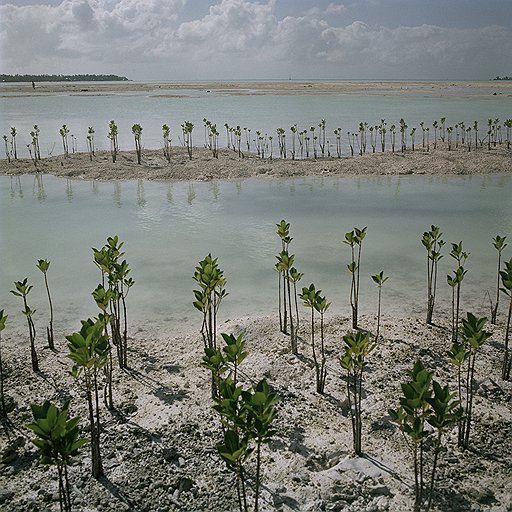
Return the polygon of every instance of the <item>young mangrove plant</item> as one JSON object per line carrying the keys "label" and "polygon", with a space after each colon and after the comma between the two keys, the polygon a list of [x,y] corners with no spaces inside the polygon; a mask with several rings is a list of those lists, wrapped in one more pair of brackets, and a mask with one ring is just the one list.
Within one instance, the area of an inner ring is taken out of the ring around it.
{"label": "young mangrove plant", "polygon": [[[284,272],[280,268],[279,264],[279,255],[276,257],[278,261],[275,265],[275,268],[278,274],[278,303],[280,327],[280,331],[287,334],[287,310],[288,312],[286,297],[286,284]],[[283,219],[276,225],[277,229],[277,233],[281,241],[281,252],[288,251],[288,247],[292,240],[289,233],[290,223],[288,223]]]}
{"label": "young mangrove plant", "polygon": [[[17,160],[17,145],[16,141],[17,131],[15,127],[10,127],[11,133],[11,138],[10,142],[11,148],[11,153],[14,159]],[[508,135],[508,130],[507,133]]]}
{"label": "young mangrove plant", "polygon": [[107,135],[110,141],[111,147],[111,152],[112,162],[115,163],[117,158],[117,154],[119,150],[118,141],[118,128],[114,120],[111,120],[109,124],[109,131]]}
{"label": "young mangrove plant", "polygon": [[[443,434],[457,423],[463,415],[458,401],[449,391],[448,386],[443,386],[433,379],[433,372],[427,371],[419,359],[408,373],[411,380],[401,383],[403,397],[399,399],[400,405],[396,410],[392,409],[388,411],[392,419],[408,439],[408,445],[412,453],[414,470],[414,489],[415,493],[414,512],[427,511],[431,509],[438,465],[438,458],[441,450]],[[427,456],[428,437],[434,434],[435,438],[432,442],[434,451],[431,467],[430,478],[427,474]],[[426,426],[428,422],[431,429]]]}
{"label": "young mangrove plant", "polygon": [[502,251],[506,248],[507,244],[505,241],[507,237],[506,236],[502,237],[498,235],[493,239],[493,244],[494,248],[498,251],[497,274],[496,299],[494,306],[493,307],[491,299],[491,324],[495,325],[497,321],[498,310],[499,306],[500,290],[500,277],[501,259]]}
{"label": "young mangrove plant", "polygon": [[73,457],[78,455],[79,448],[89,441],[80,437],[79,416],[68,420],[70,400],[67,400],[61,410],[46,400],[42,405],[30,404],[34,421],[26,426],[37,436],[31,441],[39,449],[41,457],[41,464],[56,465],[58,474],[59,500],[61,512],[72,512],[71,493],[68,475],[68,467],[71,463]]}
{"label": "young mangrove plant", "polygon": [[[289,254],[287,250],[283,250],[277,257],[276,270],[282,274],[283,278],[284,303],[287,304],[287,310],[289,314],[288,318],[290,327],[290,336],[292,353],[296,355],[298,354],[298,342],[296,328],[296,321],[294,321],[293,304],[291,294],[291,283],[290,274],[293,267],[295,255]],[[286,319],[285,317],[284,327],[284,331],[286,334]]]}
{"label": "young mangrove plant", "polygon": [[507,262],[505,262],[504,270],[499,271],[503,286],[500,290],[510,298],[507,318],[505,338],[505,349],[502,370],[502,380],[510,380],[512,362],[512,358],[510,352],[510,338],[512,318],[512,258]]}
{"label": "young mangrove plant", "polygon": [[371,277],[374,282],[378,288],[378,304],[377,323],[377,327],[374,342],[378,342],[380,331],[381,309],[381,301],[382,287],[389,277],[388,276],[384,277],[384,271],[382,271],[378,274],[372,275]]}
{"label": "young mangrove plant", "polygon": [[190,122],[186,121],[181,125],[183,137],[183,143],[187,150],[190,161],[192,158],[192,147],[193,149],[192,134],[194,125]]}
{"label": "young mangrove plant", "polygon": [[441,238],[442,234],[440,231],[439,227],[432,225],[430,231],[423,232],[422,243],[427,251],[427,310],[426,323],[430,325],[432,322],[433,313],[435,304],[435,300],[437,285],[438,261],[443,257],[440,251],[445,242]]}
{"label": "young mangrove plant", "polygon": [[93,156],[95,156],[95,150],[94,137],[95,131],[93,127],[88,127],[88,134],[86,138],[87,142],[87,146],[90,160],[92,161]]}
{"label": "young mangrove plant", "polygon": [[291,267],[289,274],[289,280],[293,286],[293,293],[295,305],[295,313],[296,317],[295,330],[296,336],[298,337],[300,322],[300,317],[299,313],[298,304],[297,283],[303,278],[304,274],[300,272],[294,267]]}
{"label": "young mangrove plant", "polygon": [[347,396],[350,410],[353,436],[353,450],[356,455],[362,454],[362,411],[361,407],[363,376],[364,368],[366,365],[366,358],[377,345],[371,342],[369,333],[364,333],[360,330],[343,336],[345,346],[345,350],[343,354],[340,358],[340,363],[342,368],[347,371]]}
{"label": "young mangrove plant", "polygon": [[218,258],[213,258],[209,253],[195,268],[193,278],[199,286],[200,290],[194,290],[195,301],[192,303],[203,315],[203,320],[201,328],[201,332],[205,347],[213,348],[217,348],[216,336],[217,324],[217,317],[221,302],[228,294],[225,289],[226,281],[223,270],[218,267]]}
{"label": "young mangrove plant", "polygon": [[141,136],[143,128],[142,129],[141,125],[136,123],[132,125],[132,133],[134,136],[135,147],[137,158],[137,162],[140,166],[141,162],[141,156],[142,152],[141,141]]}
{"label": "young mangrove plant", "polygon": [[5,400],[4,387],[4,380],[3,365],[1,349],[1,334],[5,327],[6,321],[9,315],[4,314],[4,310],[0,310],[0,416],[6,418],[7,416],[7,409]]}
{"label": "young mangrove plant", "polygon": [[162,127],[163,143],[163,148],[164,156],[166,159],[168,163],[170,163],[171,155],[171,146],[170,129],[168,125],[163,123]]}
{"label": "young mangrove plant", "polygon": [[36,331],[32,316],[37,311],[32,309],[28,306],[27,297],[33,287],[27,283],[28,279],[27,277],[22,281],[18,281],[14,283],[16,289],[9,291],[14,295],[22,298],[24,308],[21,312],[26,316],[29,331],[30,345],[32,369],[35,373],[39,371],[38,359],[35,345]]}
{"label": "young mangrove plant", "polygon": [[[457,377],[459,398],[463,406],[464,415],[459,418],[458,445],[465,449],[469,448],[469,441],[472,417],[473,401],[475,386],[474,376],[476,355],[486,340],[491,336],[490,332],[483,330],[488,318],[478,318],[468,312],[467,318],[462,320],[462,327],[460,343],[456,341],[449,352],[450,361],[457,367]],[[461,375],[466,364],[466,373],[465,384]]]}
{"label": "young mangrove plant", "polygon": [[101,427],[98,382],[99,372],[107,363],[110,350],[108,340],[104,333],[108,320],[108,316],[94,320],[89,319],[82,322],[82,326],[80,331],[67,336],[69,352],[67,356],[74,364],[71,371],[71,375],[78,380],[83,374],[83,383],[88,407],[90,430],[92,474],[95,479],[103,475],[103,468],[100,449]]}
{"label": "young mangrove plant", "polygon": [[360,267],[362,243],[366,235],[367,226],[362,229],[355,228],[351,231],[346,233],[344,243],[350,246],[351,250],[351,262],[347,264],[347,268],[351,275],[350,301],[352,312],[352,325],[353,329],[358,329],[358,323],[359,298],[360,284]]}
{"label": "young mangrove plant", "polygon": [[[321,296],[321,290],[316,290],[313,283],[308,287],[303,287],[300,297],[304,306],[311,309],[311,343],[313,358],[315,368],[316,386],[317,393],[324,394],[326,375],[327,374],[324,341],[324,314],[330,305],[326,300],[326,298]],[[315,311],[321,314],[321,331],[320,350],[318,355],[318,348],[315,342]]]}
{"label": "young mangrove plant", "polygon": [[69,130],[65,124],[63,124],[61,129],[59,131],[60,135],[62,139],[64,155],[67,156],[69,155],[68,138]]}
{"label": "young mangrove plant", "polygon": [[6,135],[3,135],[6,158],[10,164],[11,161],[11,155],[8,143],[8,139]]}
{"label": "young mangrove plant", "polygon": [[34,148],[34,158],[38,160],[41,160],[40,148],[40,144],[39,140],[40,130],[37,124],[33,126],[33,131],[29,132],[32,139],[32,144]]}
{"label": "young mangrove plant", "polygon": [[47,274],[50,265],[50,261],[40,259],[37,264],[37,268],[43,273],[45,286],[47,293],[49,303],[50,313],[50,317],[49,324],[47,327],[47,335],[48,345],[51,350],[55,349],[54,343],[53,322],[54,315],[53,314],[53,306],[51,298],[50,291],[48,283]]}
{"label": "young mangrove plant", "polygon": [[448,284],[452,289],[452,313],[451,317],[452,337],[452,342],[456,342],[458,337],[459,318],[460,306],[460,299],[461,285],[467,271],[463,267],[470,253],[463,251],[462,241],[458,244],[452,243],[452,249],[449,255],[457,261],[457,267],[453,272],[453,276],[447,275],[447,280]]}

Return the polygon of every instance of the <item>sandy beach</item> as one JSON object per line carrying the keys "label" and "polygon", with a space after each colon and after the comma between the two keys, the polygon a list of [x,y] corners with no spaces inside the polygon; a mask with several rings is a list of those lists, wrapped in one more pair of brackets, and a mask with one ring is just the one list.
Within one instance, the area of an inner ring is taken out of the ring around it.
{"label": "sandy beach", "polygon": [[326,81],[287,80],[279,81],[177,82],[134,82],[130,81],[114,82],[68,82],[37,82],[33,90],[31,83],[0,83],[0,93],[32,95],[61,93],[68,94],[102,94],[126,92],[152,92],[176,94],[182,94],[189,90],[201,91],[235,95],[254,94],[281,94],[285,95],[302,94],[352,94],[377,95],[412,94],[440,96],[484,96],[501,95],[512,96],[512,81],[373,81],[352,81],[348,80]]}
{"label": "sandy beach", "polygon": [[255,177],[270,179],[322,175],[328,176],[381,175],[399,175],[404,174],[435,175],[492,174],[508,173],[512,171],[512,153],[506,149],[506,144],[492,146],[490,151],[484,146],[470,152],[461,147],[449,151],[445,145],[438,143],[437,149],[428,151],[419,147],[414,151],[408,150],[404,153],[387,151],[383,153],[367,153],[361,156],[342,158],[323,158],[303,160],[279,159],[262,159],[254,154],[244,154],[243,158],[231,150],[221,149],[218,158],[213,158],[212,153],[204,148],[194,148],[191,161],[184,147],[172,148],[171,163],[167,162],[161,150],[143,150],[141,166],[137,164],[135,151],[120,152],[114,164],[109,151],[98,152],[92,161],[87,153],[79,153],[49,157],[37,162],[37,166],[29,159],[13,160],[9,163],[6,159],[0,160],[0,175],[31,174],[35,172],[76,179],[97,180],[145,179],[152,180],[192,180],[241,179]]}

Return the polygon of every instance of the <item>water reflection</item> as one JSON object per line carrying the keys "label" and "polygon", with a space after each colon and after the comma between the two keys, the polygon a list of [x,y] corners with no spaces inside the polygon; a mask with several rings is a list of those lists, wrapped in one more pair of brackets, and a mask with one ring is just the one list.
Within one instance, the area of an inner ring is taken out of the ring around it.
{"label": "water reflection", "polygon": [[212,194],[214,201],[217,201],[219,198],[219,194],[220,190],[219,188],[219,184],[217,180],[213,180],[215,181],[210,182],[209,188]]}
{"label": "water reflection", "polygon": [[120,182],[116,181],[113,183],[114,187],[113,196],[114,203],[119,209],[122,205],[121,198],[121,187]]}
{"label": "water reflection", "polygon": [[91,183],[91,188],[94,194],[97,195],[99,193],[99,189],[98,182],[95,180],[94,179]]}
{"label": "water reflection", "polygon": [[73,199],[73,195],[72,182],[70,179],[67,179],[66,182],[66,194],[68,202],[71,203]]}
{"label": "water reflection", "polygon": [[192,206],[193,202],[196,197],[196,195],[195,188],[193,183],[189,183],[188,187],[187,200],[189,206]]}
{"label": "water reflection", "polygon": [[167,195],[166,195],[168,203],[171,204],[173,203],[173,187],[171,183],[168,183],[167,188]]}
{"label": "water reflection", "polygon": [[46,199],[46,193],[44,187],[43,181],[43,177],[41,174],[37,174],[34,176],[33,193],[37,198],[39,201],[44,202]]}
{"label": "water reflection", "polygon": [[147,203],[145,195],[144,186],[144,181],[140,178],[137,183],[137,204],[140,208],[144,208],[145,207]]}

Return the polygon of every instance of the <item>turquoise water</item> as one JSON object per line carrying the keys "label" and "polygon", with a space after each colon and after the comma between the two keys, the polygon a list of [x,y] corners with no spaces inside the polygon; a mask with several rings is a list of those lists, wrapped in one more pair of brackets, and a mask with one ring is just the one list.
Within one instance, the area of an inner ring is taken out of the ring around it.
{"label": "turquoise water", "polygon": [[[385,312],[423,315],[425,288],[425,252],[420,242],[421,234],[433,224],[441,226],[446,242],[464,241],[464,248],[471,253],[463,289],[463,307],[486,312],[486,291],[494,291],[496,250],[492,247],[492,236],[512,234],[512,176],[443,177],[411,176],[344,178],[304,178],[289,180],[260,180],[164,183],[137,181],[113,182],[72,181],[50,176],[0,177],[0,307],[21,322],[21,301],[9,293],[14,281],[27,277],[34,286],[29,302],[38,309],[34,319],[42,332],[48,315],[42,275],[35,267],[37,258],[51,259],[49,275],[58,322],[68,328],[77,328],[80,319],[97,313],[90,294],[101,278],[92,261],[92,247],[101,247],[107,236],[118,234],[125,243],[125,249],[136,283],[128,298],[129,314],[139,325],[152,322],[166,329],[198,324],[201,315],[192,307],[193,273],[195,264],[209,252],[218,257],[227,277],[229,295],[222,306],[221,319],[276,311],[276,275],[273,268],[279,244],[274,225],[283,217],[290,222],[297,268],[306,274],[301,285],[316,284],[332,302],[332,311],[348,314],[349,275],[346,270],[350,249],[342,243],[344,233],[355,227],[369,226],[363,248],[361,301],[363,313],[374,313],[377,292],[369,276],[383,270],[390,278],[383,290]],[[448,308],[450,295],[445,276],[454,266],[449,256],[441,260],[439,306]]]}
{"label": "turquoise water", "polygon": [[21,154],[26,154],[26,146],[30,141],[29,133],[35,123],[40,127],[42,156],[62,154],[62,144],[58,129],[65,123],[77,140],[79,151],[86,151],[86,131],[90,125],[96,129],[95,143],[98,149],[109,149],[107,136],[109,120],[115,120],[119,127],[120,149],[134,149],[131,127],[135,122],[143,126],[142,141],[144,147],[154,149],[161,148],[161,126],[166,122],[170,127],[174,145],[179,145],[180,125],[186,120],[194,123],[194,144],[201,146],[204,141],[202,121],[205,117],[218,125],[221,146],[225,146],[225,124],[250,128],[254,137],[256,130],[274,135],[278,127],[288,129],[295,124],[301,129],[317,126],[321,119],[326,119],[328,136],[334,146],[333,129],[342,127],[344,151],[348,152],[346,131],[356,131],[359,122],[366,121],[373,125],[384,119],[390,124],[397,124],[402,116],[411,128],[423,121],[428,125],[444,116],[447,118],[447,126],[463,121],[468,125],[479,120],[482,131],[489,118],[506,119],[512,117],[512,99],[505,95],[472,96],[467,94],[438,96],[405,91],[398,93],[373,95],[353,94],[295,94],[291,95],[273,94],[225,94],[220,91],[182,90],[174,92],[138,92],[107,94],[84,93],[80,94],[15,94],[3,93],[0,97],[0,135],[9,134],[11,125],[18,130],[18,146]]}

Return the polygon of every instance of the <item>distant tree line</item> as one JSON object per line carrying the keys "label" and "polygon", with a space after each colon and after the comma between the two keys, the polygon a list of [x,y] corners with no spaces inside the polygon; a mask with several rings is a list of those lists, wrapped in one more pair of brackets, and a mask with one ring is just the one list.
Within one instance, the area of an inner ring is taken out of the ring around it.
{"label": "distant tree line", "polygon": [[73,82],[84,81],[128,81],[127,77],[110,74],[108,75],[83,74],[69,75],[50,75],[46,74],[38,75],[22,75],[18,74],[12,75],[4,74],[0,74],[0,81],[5,82],[56,82],[69,81]]}
{"label": "distant tree line", "polygon": [[493,79],[496,80],[504,80],[509,81],[507,80],[512,80],[512,77],[507,76],[499,77],[501,76],[497,76]]}

